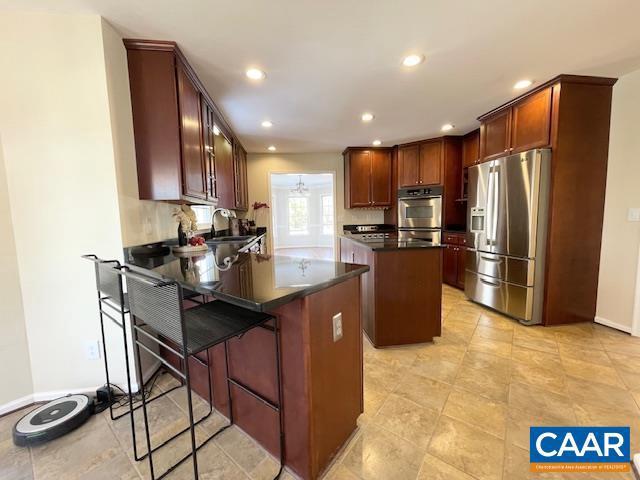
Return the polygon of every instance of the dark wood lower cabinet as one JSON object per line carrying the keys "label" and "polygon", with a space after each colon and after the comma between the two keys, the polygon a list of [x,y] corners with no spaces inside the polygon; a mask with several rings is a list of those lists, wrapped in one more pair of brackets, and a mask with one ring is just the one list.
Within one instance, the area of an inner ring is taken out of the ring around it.
{"label": "dark wood lower cabinet", "polygon": [[464,289],[464,283],[466,263],[466,239],[464,233],[444,233],[443,259],[443,282],[449,285],[457,288]]}

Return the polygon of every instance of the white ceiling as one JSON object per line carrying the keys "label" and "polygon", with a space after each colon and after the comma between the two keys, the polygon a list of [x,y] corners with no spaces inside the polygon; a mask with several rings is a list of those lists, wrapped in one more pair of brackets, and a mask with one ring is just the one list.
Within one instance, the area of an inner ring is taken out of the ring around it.
{"label": "white ceiling", "polygon": [[[378,137],[386,145],[439,135],[440,125],[449,122],[457,125],[452,134],[465,133],[478,125],[474,118],[516,95],[511,86],[519,79],[531,78],[540,83],[560,73],[618,76],[640,67],[640,0],[281,0],[48,0],[0,0],[0,8],[100,14],[125,36],[176,41],[182,49],[249,152],[261,152],[274,143],[280,152],[339,152],[346,146],[367,145]],[[410,51],[426,54],[426,61],[411,71],[401,66],[401,58]],[[267,72],[267,78],[257,85],[244,77],[247,66],[258,66]],[[371,124],[363,124],[358,117],[366,110],[377,115]],[[260,126],[261,120],[269,118],[275,125],[269,131]]]}

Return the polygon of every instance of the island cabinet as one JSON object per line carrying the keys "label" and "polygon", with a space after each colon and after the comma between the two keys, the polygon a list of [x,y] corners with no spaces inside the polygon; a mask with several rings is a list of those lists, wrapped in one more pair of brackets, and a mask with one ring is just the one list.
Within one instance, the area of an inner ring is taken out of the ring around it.
{"label": "island cabinet", "polygon": [[[175,42],[124,39],[127,52],[137,167],[139,198],[147,200],[161,200],[174,202],[218,205],[238,210],[247,209],[246,192],[246,154],[213,101]],[[221,135],[225,137],[231,148],[231,163],[229,169],[224,165],[218,169],[217,151],[222,149],[222,163],[226,161],[226,146],[219,146],[215,139]]]}
{"label": "island cabinet", "polygon": [[553,87],[550,86],[523,98],[512,105],[498,109],[482,117],[480,132],[481,156],[483,162],[489,160],[535,148],[550,147],[552,97]]}
{"label": "island cabinet", "polygon": [[356,263],[369,266],[369,272],[363,274],[361,281],[361,301],[363,330],[375,348],[428,342],[441,335],[441,304],[442,282],[441,247],[417,247],[394,241],[368,243],[345,237],[340,237],[340,257],[342,262]]}
{"label": "island cabinet", "polygon": [[392,148],[371,148],[349,147],[343,152],[345,175],[345,208],[380,207],[390,207],[392,202]]}

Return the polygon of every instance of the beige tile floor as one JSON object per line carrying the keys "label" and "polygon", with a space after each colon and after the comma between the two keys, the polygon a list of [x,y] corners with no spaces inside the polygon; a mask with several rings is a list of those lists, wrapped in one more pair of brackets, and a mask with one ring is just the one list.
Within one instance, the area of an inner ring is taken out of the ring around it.
{"label": "beige tile floor", "polygon": [[[398,480],[528,479],[632,479],[632,474],[533,474],[528,472],[528,430],[530,425],[631,425],[633,451],[640,452],[640,340],[600,325],[584,324],[550,328],[525,326],[468,302],[460,291],[445,287],[443,302],[443,335],[432,344],[376,350],[365,340],[365,411],[359,420],[359,427],[326,474],[326,480],[379,479]],[[0,479],[148,479],[148,463],[132,461],[129,427],[124,418],[114,423],[104,414],[93,417],[86,425],[64,437],[43,446],[18,450],[11,443],[11,427],[23,411],[0,418]],[[201,479],[268,479],[277,471],[277,463],[241,431],[233,427],[200,451]],[[150,416],[158,440],[186,424],[184,393],[181,389],[152,404]],[[188,435],[157,456],[158,470],[188,449]],[[197,429],[201,437],[217,428],[224,420],[216,415]],[[191,478],[191,467],[187,463],[168,478]],[[172,382],[165,376],[157,388],[167,388]],[[195,410],[201,414],[206,406],[201,400]],[[141,447],[143,443],[142,427],[138,426]]]}

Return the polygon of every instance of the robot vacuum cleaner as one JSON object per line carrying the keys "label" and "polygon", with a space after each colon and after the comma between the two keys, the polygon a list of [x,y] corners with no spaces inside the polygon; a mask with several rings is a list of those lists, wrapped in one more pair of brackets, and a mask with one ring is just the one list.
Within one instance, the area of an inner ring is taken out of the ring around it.
{"label": "robot vacuum cleaner", "polygon": [[53,400],[33,410],[18,421],[13,430],[13,441],[16,446],[27,446],[41,444],[59,437],[79,427],[91,416],[93,409],[93,400],[86,395],[74,394]]}

